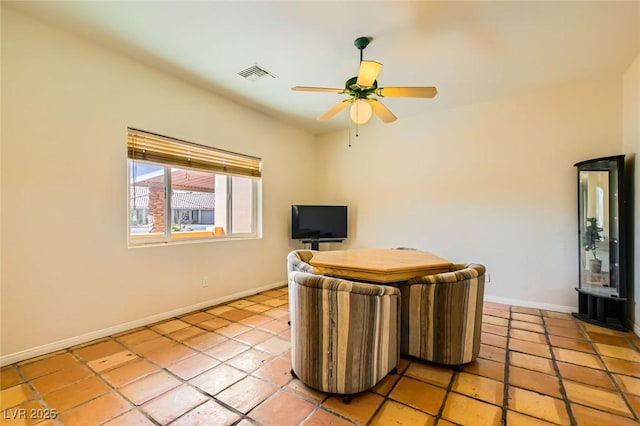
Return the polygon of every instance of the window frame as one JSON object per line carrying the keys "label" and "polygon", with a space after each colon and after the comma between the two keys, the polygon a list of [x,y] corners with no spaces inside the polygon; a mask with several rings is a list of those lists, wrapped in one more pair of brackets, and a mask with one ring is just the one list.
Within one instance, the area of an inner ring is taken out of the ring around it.
{"label": "window frame", "polygon": [[[225,173],[219,170],[203,170],[202,168],[188,167],[183,164],[171,164],[167,161],[159,162],[140,159],[131,153],[130,137],[133,132],[143,132],[129,127],[128,138],[129,152],[127,160],[127,237],[128,247],[139,247],[157,245],[234,240],[262,238],[262,214],[261,197],[262,185],[261,174],[258,169],[258,176],[248,174]],[[225,223],[218,224],[214,222],[214,227],[223,226],[225,231],[225,235],[216,235],[212,230],[202,231],[192,231],[181,233],[173,232],[172,207],[173,192],[172,183],[172,169],[189,170],[214,175],[214,180],[221,176],[226,178],[226,188],[225,192],[226,206]],[[136,164],[145,164],[157,166],[163,169],[164,197],[164,235],[131,234],[132,215],[135,210],[132,201],[136,191],[132,190]],[[233,213],[233,177],[247,179],[251,184],[249,201],[251,205],[250,216],[251,232],[234,232]],[[234,154],[227,151],[160,136],[166,140],[175,141],[177,145],[188,144],[209,149],[214,153],[221,152],[226,156]],[[257,158],[237,154],[239,158]],[[257,159],[261,168],[261,159]],[[144,132],[146,134],[158,136]]]}

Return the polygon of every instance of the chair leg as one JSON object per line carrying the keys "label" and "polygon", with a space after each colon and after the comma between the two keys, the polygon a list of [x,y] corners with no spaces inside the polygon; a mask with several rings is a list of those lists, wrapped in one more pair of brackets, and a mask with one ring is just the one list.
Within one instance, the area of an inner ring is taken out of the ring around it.
{"label": "chair leg", "polygon": [[350,404],[352,399],[352,395],[348,394],[350,395],[343,395],[343,397],[342,399],[345,404]]}
{"label": "chair leg", "polygon": [[397,374],[398,372],[397,367],[395,367],[391,370],[390,370],[389,374]]}
{"label": "chair leg", "polygon": [[460,364],[456,364],[458,365],[454,365],[454,370],[457,372],[462,372],[464,368],[464,366]]}
{"label": "chair leg", "polygon": [[290,373],[293,378],[297,378],[297,376],[294,370],[292,369],[291,368]]}

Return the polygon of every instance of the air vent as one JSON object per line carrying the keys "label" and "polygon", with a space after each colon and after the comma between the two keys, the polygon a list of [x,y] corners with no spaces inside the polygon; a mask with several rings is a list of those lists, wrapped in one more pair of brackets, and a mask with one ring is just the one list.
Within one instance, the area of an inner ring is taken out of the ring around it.
{"label": "air vent", "polygon": [[248,80],[253,82],[268,76],[273,78],[277,77],[263,68],[257,65],[252,66],[237,73]]}

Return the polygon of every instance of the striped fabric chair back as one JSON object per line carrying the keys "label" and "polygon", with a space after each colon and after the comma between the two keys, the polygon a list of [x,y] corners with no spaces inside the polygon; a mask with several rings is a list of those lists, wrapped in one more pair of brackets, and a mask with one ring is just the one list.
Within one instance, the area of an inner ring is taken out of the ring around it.
{"label": "striped fabric chair back", "polygon": [[364,391],[373,387],[398,365],[400,354],[400,339],[399,335],[400,317],[400,293],[398,288],[351,281],[294,271],[289,275],[289,302],[291,326],[291,359],[293,371],[300,380],[311,388],[330,393],[348,395]]}
{"label": "striped fabric chair back", "polygon": [[313,267],[308,263],[313,257],[316,252],[315,250],[296,250],[289,253],[287,257],[287,275],[294,271],[300,271],[309,273],[313,273]]}
{"label": "striped fabric chair back", "polygon": [[485,275],[485,266],[478,264],[458,264],[453,266],[451,272],[416,278],[399,285],[402,296],[402,308],[401,353],[413,356],[432,362],[450,365],[459,365],[473,361],[478,355],[480,348]]}

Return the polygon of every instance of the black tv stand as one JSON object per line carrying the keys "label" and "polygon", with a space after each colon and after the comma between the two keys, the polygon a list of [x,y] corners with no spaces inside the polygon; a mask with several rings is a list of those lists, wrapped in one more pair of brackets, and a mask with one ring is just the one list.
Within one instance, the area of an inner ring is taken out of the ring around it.
{"label": "black tv stand", "polygon": [[341,239],[309,239],[305,240],[301,240],[302,243],[310,243],[311,245],[311,250],[314,250],[319,251],[319,243],[341,243],[345,240]]}

